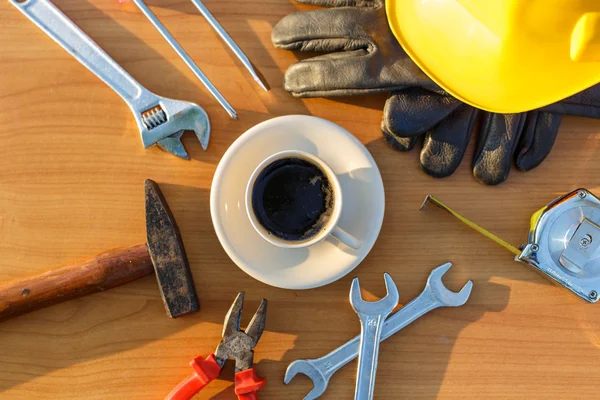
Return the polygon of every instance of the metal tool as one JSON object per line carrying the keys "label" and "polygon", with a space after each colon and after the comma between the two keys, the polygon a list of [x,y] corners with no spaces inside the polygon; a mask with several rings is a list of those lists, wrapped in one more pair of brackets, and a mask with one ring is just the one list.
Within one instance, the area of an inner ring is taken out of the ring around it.
{"label": "metal tool", "polygon": [[[76,59],[121,96],[131,109],[139,129],[144,148],[157,144],[165,150],[177,156],[188,159],[188,155],[180,140],[184,131],[189,130],[194,131],[203,148],[206,149],[210,136],[210,124],[206,112],[196,104],[164,98],[156,95],[142,86],[67,17],[48,0],[10,0],[22,13]],[[99,118],[110,118],[112,115],[103,115]]]}
{"label": "metal tool", "polygon": [[239,400],[258,400],[256,392],[266,385],[266,379],[257,376],[253,363],[254,350],[264,330],[267,307],[267,300],[263,299],[245,331],[241,331],[240,327],[241,315],[244,299],[244,292],[240,292],[226,315],[223,330],[223,339],[218,345],[214,353],[210,354],[207,358],[197,357],[189,363],[195,371],[182,381],[164,400],[188,400],[192,398],[205,386],[218,377],[227,360],[235,360],[235,392]]}
{"label": "metal tool", "polygon": [[207,7],[203,4],[201,0],[191,0],[192,2],[204,17],[223,40],[226,43],[248,71],[249,71],[253,78],[265,91],[269,91],[269,89],[261,79],[251,62],[245,54],[210,12]]}
{"label": "metal tool", "polygon": [[515,255],[515,260],[527,264],[555,283],[573,293],[580,298],[592,303],[598,302],[600,290],[600,253],[597,249],[600,245],[600,199],[585,189],[578,189],[556,199],[532,215],[527,243],[518,249],[454,211],[434,197],[427,195],[421,209],[429,202],[448,212],[467,225],[504,247]]}
{"label": "metal tool", "polygon": [[0,320],[12,317],[65,301],[117,287],[155,272],[163,302],[168,315],[173,318],[197,311],[199,306],[193,279],[181,237],[175,220],[157,184],[151,180],[145,180],[145,202],[147,243],[132,247],[108,251],[91,258],[35,275],[0,284]]}
{"label": "metal tool", "polygon": [[361,297],[359,280],[356,277],[352,282],[350,293],[350,303],[359,317],[361,324],[360,347],[359,346],[357,376],[355,392],[355,400],[370,400],[373,398],[380,340],[381,340],[382,328],[385,320],[398,304],[399,298],[399,292],[394,282],[389,274],[385,273],[384,277],[387,293],[385,297],[375,302],[365,302]]}
{"label": "metal tool", "polygon": [[237,113],[208,78],[194,62],[156,16],[144,2],[143,0],[132,0],[147,18],[185,63],[188,67],[226,111],[232,119],[237,119]]}
{"label": "metal tool", "polygon": [[[455,307],[462,306],[469,298],[472,287],[472,281],[468,281],[458,293],[451,292],[444,285],[441,278],[451,267],[452,263],[446,263],[436,268],[430,273],[425,288],[421,294],[396,312],[388,317],[383,326],[381,340],[385,340],[428,312],[440,307]],[[299,373],[306,375],[312,380],[314,387],[303,399],[308,400],[313,400],[319,397],[325,392],[330,378],[335,372],[358,356],[360,343],[360,336],[356,336],[345,344],[326,355],[317,359],[296,360],[289,365],[283,381],[287,384]]]}

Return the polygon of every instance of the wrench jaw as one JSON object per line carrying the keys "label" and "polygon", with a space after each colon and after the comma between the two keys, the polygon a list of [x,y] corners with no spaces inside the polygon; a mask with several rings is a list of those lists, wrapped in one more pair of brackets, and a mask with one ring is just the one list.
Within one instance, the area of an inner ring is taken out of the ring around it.
{"label": "wrench jaw", "polygon": [[190,159],[181,141],[181,138],[183,134],[183,131],[181,131],[157,142],[157,144],[161,149],[179,157],[185,159]]}
{"label": "wrench jaw", "polygon": [[207,113],[201,108],[195,104],[177,101],[176,103],[181,103],[185,107],[176,113],[170,114],[168,111],[168,115],[172,115],[171,119],[178,130],[183,131],[193,131],[198,139],[203,149],[207,149],[210,137],[210,122]]}
{"label": "wrench jaw", "polygon": [[350,294],[350,303],[354,310],[358,314],[366,313],[367,314],[371,314],[379,312],[382,310],[389,310],[388,315],[396,307],[399,301],[399,292],[396,285],[390,275],[384,272],[384,278],[387,295],[383,298],[374,302],[367,302],[362,299],[359,282],[358,278],[354,278],[351,285]]}
{"label": "wrench jaw", "polygon": [[195,115],[192,131],[193,130],[203,149],[203,151],[207,149],[210,137],[210,121],[206,112],[202,108],[198,107],[195,110],[196,117]]}
{"label": "wrench jaw", "polygon": [[314,400],[321,396],[325,391],[327,387],[328,381],[318,368],[316,368],[309,360],[296,360],[289,365],[284,376],[284,383],[288,385],[296,375],[300,373],[305,375],[313,382],[313,387],[309,393],[304,398],[304,400]]}
{"label": "wrench jaw", "polygon": [[148,130],[148,128],[139,112],[134,112],[144,148],[147,148],[156,144],[165,150],[181,158],[190,159],[180,139],[184,131],[193,131],[198,139],[203,149],[206,150],[210,137],[210,122],[207,114],[202,108],[193,103],[161,98],[159,103],[166,116],[166,121]]}
{"label": "wrench jaw", "polygon": [[445,306],[450,307],[456,307],[464,305],[470,296],[473,285],[473,281],[469,280],[458,293],[453,292],[446,288],[442,281],[442,278],[451,267],[452,263],[448,262],[434,269],[430,274],[427,281],[427,287],[432,294]]}

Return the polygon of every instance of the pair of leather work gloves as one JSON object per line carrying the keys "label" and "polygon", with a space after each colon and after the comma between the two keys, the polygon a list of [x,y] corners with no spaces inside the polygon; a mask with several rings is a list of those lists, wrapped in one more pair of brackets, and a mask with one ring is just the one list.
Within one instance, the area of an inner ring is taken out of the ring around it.
{"label": "pair of leather work gloves", "polygon": [[435,177],[450,176],[460,164],[474,129],[478,130],[478,139],[473,162],[473,174],[480,182],[491,185],[503,182],[508,176],[514,158],[518,170],[527,171],[539,165],[549,153],[554,143],[563,115],[571,115],[600,118],[600,84],[555,104],[529,112],[514,114],[498,114],[479,110],[452,97],[426,76],[404,51],[389,28],[383,0],[295,0],[301,3],[325,6],[330,8],[294,13],[283,18],[274,28],[272,35],[273,44],[281,49],[328,53],[295,63],[285,73],[284,88],[295,97],[325,97],[358,95],[390,92],[385,106],[381,128],[386,141],[392,148],[402,151],[410,150],[423,137],[420,159],[422,170]]}

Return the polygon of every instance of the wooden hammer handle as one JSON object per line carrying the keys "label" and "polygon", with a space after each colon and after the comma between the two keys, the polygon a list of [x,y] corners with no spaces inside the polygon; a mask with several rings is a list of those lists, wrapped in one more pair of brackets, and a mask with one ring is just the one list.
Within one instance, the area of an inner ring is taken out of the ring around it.
{"label": "wooden hammer handle", "polygon": [[113,288],[153,273],[154,268],[145,243],[131,248],[117,249],[101,253],[91,258],[87,259],[38,274],[0,284],[0,319],[5,319],[26,313],[61,302]]}

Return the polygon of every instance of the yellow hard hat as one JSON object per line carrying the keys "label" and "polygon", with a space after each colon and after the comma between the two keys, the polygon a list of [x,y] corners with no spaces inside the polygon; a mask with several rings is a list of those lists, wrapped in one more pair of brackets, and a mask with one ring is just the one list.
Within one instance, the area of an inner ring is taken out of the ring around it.
{"label": "yellow hard hat", "polygon": [[410,57],[430,78],[449,93],[464,102],[481,109],[501,113],[523,112],[554,103],[600,82],[600,0],[386,0],[386,11],[391,30]]}

